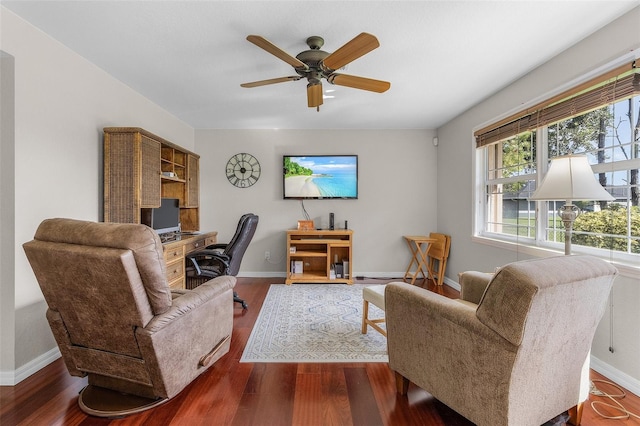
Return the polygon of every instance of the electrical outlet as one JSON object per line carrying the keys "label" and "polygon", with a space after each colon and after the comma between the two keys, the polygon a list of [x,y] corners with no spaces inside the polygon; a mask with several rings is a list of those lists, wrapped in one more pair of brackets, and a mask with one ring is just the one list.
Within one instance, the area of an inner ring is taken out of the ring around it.
{"label": "electrical outlet", "polygon": [[264,258],[266,261],[270,260],[270,253],[269,251],[265,251]]}

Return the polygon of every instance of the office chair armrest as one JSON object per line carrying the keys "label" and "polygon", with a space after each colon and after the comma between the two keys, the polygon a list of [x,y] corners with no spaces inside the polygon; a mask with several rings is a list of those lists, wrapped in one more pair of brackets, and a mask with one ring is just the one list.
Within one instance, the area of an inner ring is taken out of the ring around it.
{"label": "office chair armrest", "polygon": [[[199,266],[197,261],[194,257],[190,256],[187,256],[187,260],[195,270],[196,272],[196,276],[201,276],[202,272],[200,267]],[[190,265],[187,265],[187,269],[189,266]]]}
{"label": "office chair armrest", "polygon": [[[205,276],[213,277],[219,275],[226,275],[228,271],[230,262],[230,258],[228,255],[211,250],[201,250],[187,256],[188,261],[195,270],[196,272],[196,276]],[[220,274],[213,274],[204,267],[205,263],[214,264],[220,264],[219,268]]]}
{"label": "office chair armrest", "polygon": [[208,259],[212,258],[225,259],[228,261],[230,258],[229,256],[216,250],[205,249],[188,254],[187,257],[191,258],[200,259]]}
{"label": "office chair armrest", "polygon": [[219,244],[214,244],[210,245],[205,248],[207,250],[216,250],[220,251],[225,250],[228,244],[224,243],[217,243]]}

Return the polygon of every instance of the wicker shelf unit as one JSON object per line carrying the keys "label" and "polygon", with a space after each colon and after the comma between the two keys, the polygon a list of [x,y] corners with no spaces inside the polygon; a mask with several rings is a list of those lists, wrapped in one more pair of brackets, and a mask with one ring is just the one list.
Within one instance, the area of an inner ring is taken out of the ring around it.
{"label": "wicker shelf unit", "polygon": [[105,222],[141,223],[144,209],[159,208],[161,198],[179,198],[182,231],[199,231],[199,156],[175,144],[137,127],[106,127],[104,131],[104,218]]}

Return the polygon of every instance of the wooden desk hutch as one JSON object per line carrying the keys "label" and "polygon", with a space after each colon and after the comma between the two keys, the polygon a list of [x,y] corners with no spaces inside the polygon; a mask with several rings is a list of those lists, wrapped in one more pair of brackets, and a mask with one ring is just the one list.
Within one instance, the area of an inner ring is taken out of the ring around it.
{"label": "wooden desk hutch", "polygon": [[[175,144],[137,127],[106,127],[104,131],[104,222],[140,223],[149,209],[160,207],[161,198],[179,198],[181,230],[186,233],[197,233],[199,229],[199,156]],[[172,288],[185,288],[184,256],[193,251],[216,242],[216,232],[189,235],[185,234],[176,240],[164,244],[165,258],[167,265],[167,275]]]}
{"label": "wooden desk hutch", "polygon": [[108,222],[131,223],[141,223],[142,210],[159,207],[161,198],[178,198],[180,202],[180,218],[183,231],[193,232],[199,230],[199,156],[140,128],[124,127],[104,128],[104,220]]}

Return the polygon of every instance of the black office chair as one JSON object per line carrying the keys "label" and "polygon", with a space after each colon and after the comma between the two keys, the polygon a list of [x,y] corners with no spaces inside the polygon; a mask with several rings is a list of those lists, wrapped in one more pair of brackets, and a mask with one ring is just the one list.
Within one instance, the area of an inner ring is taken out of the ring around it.
{"label": "black office chair", "polygon": [[[250,213],[242,216],[239,221],[235,234],[227,244],[216,244],[208,246],[203,250],[192,253],[187,256],[186,275],[187,273],[187,287],[191,289],[211,279],[221,275],[230,275],[235,276],[238,274],[243,256],[256,230],[259,218],[257,215]],[[248,306],[247,303],[234,292],[234,302],[240,303],[245,310]]]}

